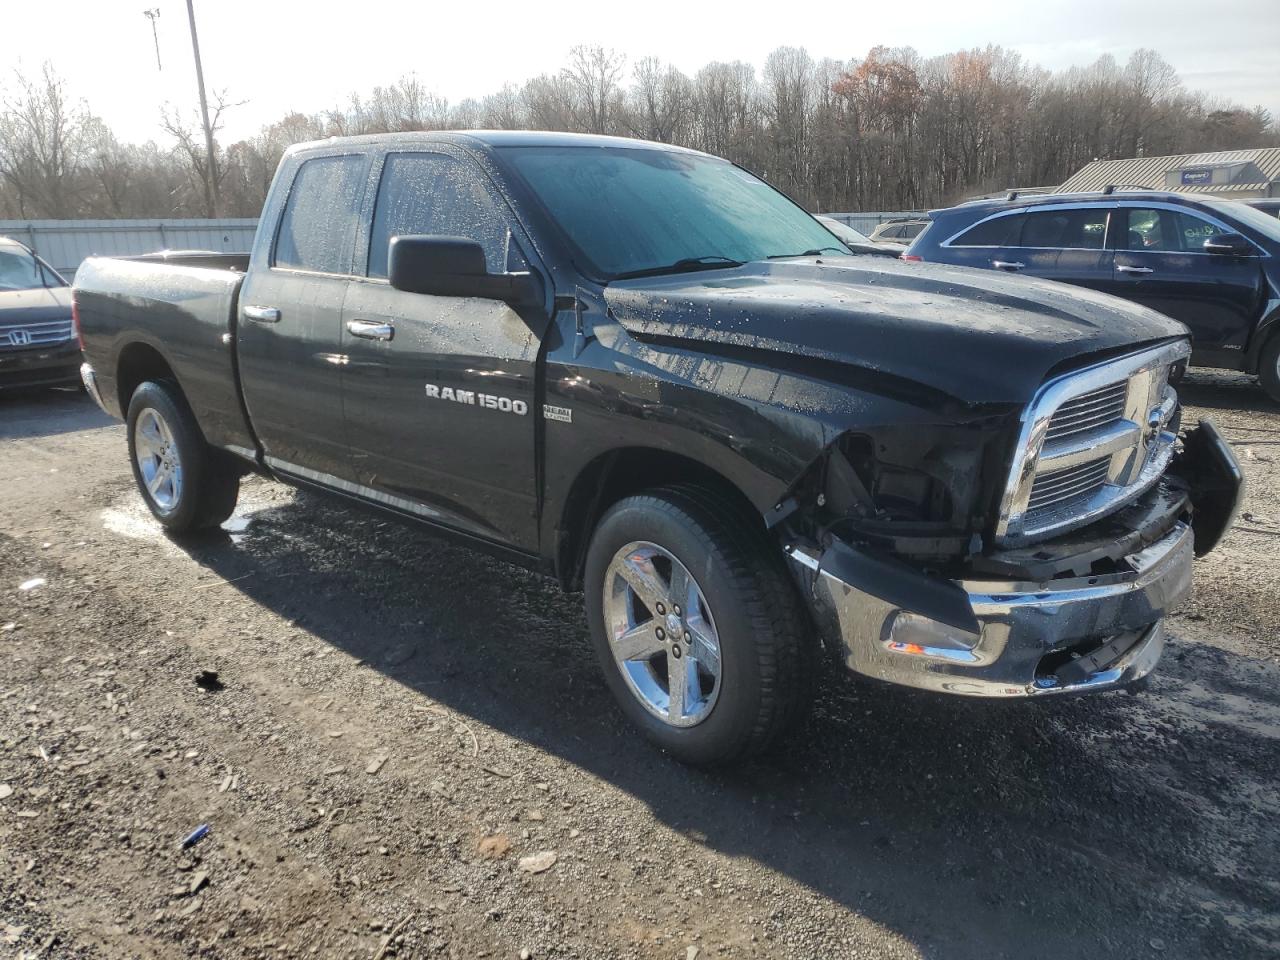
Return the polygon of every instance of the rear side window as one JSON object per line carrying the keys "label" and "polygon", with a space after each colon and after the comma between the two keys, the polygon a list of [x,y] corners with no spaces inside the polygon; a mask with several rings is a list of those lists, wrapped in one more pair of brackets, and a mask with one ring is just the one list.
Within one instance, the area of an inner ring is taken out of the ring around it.
{"label": "rear side window", "polygon": [[996,217],[979,223],[952,242],[951,246],[976,247],[998,247],[1018,245],[1019,234],[1024,215],[1022,213]]}
{"label": "rear side window", "polygon": [[397,235],[423,235],[461,237],[479,242],[484,249],[488,269],[492,274],[521,269],[526,265],[516,250],[511,250],[514,262],[508,263],[509,225],[477,171],[464,162],[442,154],[412,153],[393,153],[386,158],[372,224],[368,264],[369,277],[385,278],[388,274],[388,253],[390,240]]}
{"label": "rear side window", "polygon": [[1019,246],[1031,248],[1081,249],[1104,249],[1108,212],[1106,208],[1086,208],[1033,211],[1027,214]]}
{"label": "rear side window", "polygon": [[301,165],[292,185],[282,218],[275,249],[273,266],[336,274],[349,273],[365,178],[365,157],[357,155],[309,159]]}

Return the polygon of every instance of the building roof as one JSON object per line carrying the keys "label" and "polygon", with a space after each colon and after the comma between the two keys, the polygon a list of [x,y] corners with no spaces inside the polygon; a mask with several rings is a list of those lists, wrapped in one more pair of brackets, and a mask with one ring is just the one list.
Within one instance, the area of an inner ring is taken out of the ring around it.
{"label": "building roof", "polygon": [[[1056,189],[1058,193],[1097,191],[1109,185],[1155,189],[1175,189],[1179,192],[1220,194],[1227,193],[1266,192],[1272,182],[1280,181],[1280,147],[1154,157],[1144,157],[1114,160],[1095,160],[1083,168]],[[1207,182],[1188,181],[1186,173],[1207,174]],[[1182,173],[1181,182],[1170,182],[1170,176]]]}

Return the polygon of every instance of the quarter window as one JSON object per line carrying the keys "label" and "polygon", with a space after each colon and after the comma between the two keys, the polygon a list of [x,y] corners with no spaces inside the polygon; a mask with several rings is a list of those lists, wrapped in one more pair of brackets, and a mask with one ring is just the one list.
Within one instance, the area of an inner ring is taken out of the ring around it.
{"label": "quarter window", "polygon": [[1019,246],[1030,248],[1076,249],[1104,249],[1108,215],[1108,210],[1104,208],[1074,208],[1064,209],[1037,210],[1027,213]]}
{"label": "quarter window", "polygon": [[363,155],[312,158],[302,163],[294,179],[281,221],[273,262],[274,266],[337,274],[350,273],[350,262],[363,194],[366,164]]}
{"label": "quarter window", "polygon": [[960,236],[952,245],[966,247],[996,247],[1017,246],[1022,222],[1025,218],[1022,213],[998,216],[979,223]]}
{"label": "quarter window", "polygon": [[400,235],[423,235],[461,237],[478,242],[484,249],[488,271],[501,274],[511,269],[523,269],[526,265],[513,244],[509,258],[509,226],[476,171],[466,163],[444,154],[392,153],[386,158],[373,219],[367,272],[370,277],[385,278],[388,274],[388,254],[390,239]]}

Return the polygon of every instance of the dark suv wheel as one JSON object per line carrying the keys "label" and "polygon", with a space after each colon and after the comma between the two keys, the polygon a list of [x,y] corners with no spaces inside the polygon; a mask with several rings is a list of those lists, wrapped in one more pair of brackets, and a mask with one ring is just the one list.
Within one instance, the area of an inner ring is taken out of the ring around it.
{"label": "dark suv wheel", "polygon": [[1272,335],[1260,354],[1258,373],[1260,385],[1272,400],[1280,403],[1280,331]]}

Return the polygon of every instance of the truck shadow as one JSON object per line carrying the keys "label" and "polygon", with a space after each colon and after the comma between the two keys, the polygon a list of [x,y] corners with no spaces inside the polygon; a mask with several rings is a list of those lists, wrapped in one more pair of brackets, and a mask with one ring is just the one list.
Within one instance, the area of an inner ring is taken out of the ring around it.
{"label": "truck shadow", "polygon": [[[747,859],[801,883],[821,898],[872,919],[909,940],[923,956],[945,958],[1135,956],[1165,942],[1178,957],[1254,955],[1274,902],[1270,866],[1280,860],[1279,828],[1247,805],[1253,791],[1273,792],[1280,740],[1264,722],[1238,720],[1220,706],[1190,718],[1176,708],[1194,681],[1208,702],[1227,697],[1277,716],[1280,670],[1203,645],[1176,643],[1150,693],[1019,704],[968,702],[827,677],[811,720],[776,756],[723,772],[683,769],[637,739],[604,689],[586,636],[579,597],[564,597],[550,581],[404,526],[301,493],[293,502],[257,513],[234,534],[183,545],[196,560],[254,600],[403,685],[475,721],[555,755],[643,801],[660,821],[722,855]],[[788,937],[786,906],[764,922],[777,938]]]}

